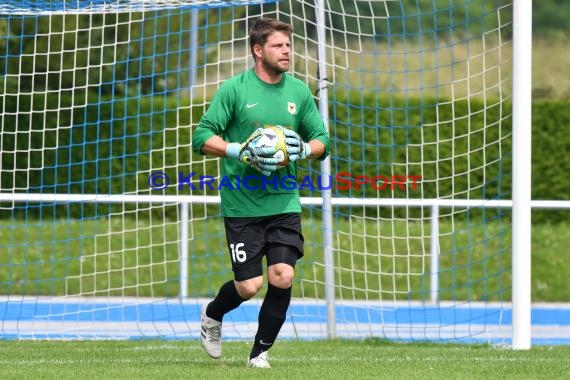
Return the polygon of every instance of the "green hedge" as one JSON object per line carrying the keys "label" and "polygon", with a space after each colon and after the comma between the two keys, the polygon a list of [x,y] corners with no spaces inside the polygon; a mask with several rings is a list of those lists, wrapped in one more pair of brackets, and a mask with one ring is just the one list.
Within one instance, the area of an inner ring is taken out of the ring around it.
{"label": "green hedge", "polygon": [[[190,165],[190,161],[200,159],[196,155],[191,158],[191,120],[196,123],[203,111],[202,107],[195,107],[190,115],[189,101],[172,96],[161,96],[102,100],[73,98],[54,98],[22,96],[2,98],[5,111],[1,151],[2,174],[0,186],[5,191],[14,189],[50,193],[92,193],[99,194],[141,192],[153,193],[146,182],[150,172],[163,167],[172,178],[178,171],[211,174],[215,169],[216,163]],[[423,175],[419,189],[378,193],[369,186],[358,190],[334,190],[334,196],[353,197],[373,196],[429,198],[436,197],[507,199],[511,198],[511,128],[510,105],[487,100],[486,105],[479,100],[445,102],[428,99],[399,99],[354,95],[331,104],[332,172],[336,173],[344,171],[356,175]],[[568,100],[536,101],[533,106],[533,199],[569,199],[567,169],[570,163],[566,156],[570,139],[564,128],[570,124],[570,105]],[[70,217],[94,216],[111,211],[112,206],[65,205]],[[557,221],[568,217],[566,212],[534,212],[537,220]],[[318,174],[318,163],[314,161],[312,174]],[[176,189],[172,186],[165,194],[176,194]],[[301,175],[307,174],[306,168],[301,168]],[[29,213],[33,205],[26,205]]]}
{"label": "green hedge", "polygon": [[[190,116],[188,106],[175,97],[161,96],[148,96],[118,99],[83,99],[67,97],[49,97],[20,95],[19,98],[6,96],[3,100],[5,109],[12,111],[3,114],[4,128],[1,150],[2,173],[0,186],[4,191],[13,189],[47,193],[118,194],[148,190],[147,180],[151,167],[158,168],[173,165],[178,161],[190,162]],[[108,213],[124,206],[78,204],[61,206],[28,204],[23,206],[16,205],[15,213],[55,213],[58,208],[57,214],[72,217],[94,217]],[[176,133],[167,130],[175,131],[178,125],[184,126]],[[203,112],[196,108],[195,114]]]}
{"label": "green hedge", "polygon": [[[532,140],[532,200],[570,200],[569,190],[570,186],[570,157],[568,153],[570,149],[570,135],[568,131],[570,124],[570,100],[547,100],[534,102],[533,107]],[[537,222],[550,221],[548,222],[570,221],[570,210],[534,210],[532,219]]]}

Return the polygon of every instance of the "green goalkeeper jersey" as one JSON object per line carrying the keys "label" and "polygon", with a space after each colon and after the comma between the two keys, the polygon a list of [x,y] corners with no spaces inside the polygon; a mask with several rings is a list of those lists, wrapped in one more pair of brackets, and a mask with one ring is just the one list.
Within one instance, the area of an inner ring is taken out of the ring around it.
{"label": "green goalkeeper jersey", "polygon": [[[251,69],[229,79],[222,84],[193,133],[192,142],[194,151],[202,153],[202,147],[207,140],[215,135],[221,136],[225,141],[243,143],[258,128],[270,125],[279,125],[296,131],[305,142],[315,139],[321,141],[325,146],[325,152],[319,159],[323,159],[329,154],[330,144],[329,137],[312,95],[305,83],[287,74],[283,74],[281,82],[274,84],[268,84],[260,79]],[[299,192],[292,178],[296,178],[297,168],[295,162],[279,169],[267,178],[251,167],[234,159],[224,158],[222,162],[221,179],[213,185],[220,190],[223,215],[227,217],[245,217],[274,215],[289,212],[301,212]],[[203,173],[210,176],[214,173]]]}

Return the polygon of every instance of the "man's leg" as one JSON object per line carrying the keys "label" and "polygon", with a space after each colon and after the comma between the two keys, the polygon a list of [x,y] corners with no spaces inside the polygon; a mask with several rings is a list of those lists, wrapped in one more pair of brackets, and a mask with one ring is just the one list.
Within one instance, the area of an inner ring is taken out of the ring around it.
{"label": "man's leg", "polygon": [[[288,246],[272,246],[269,250],[267,255],[268,259],[268,274],[269,282],[267,291],[259,313],[258,322],[258,329],[255,338],[254,344],[250,354],[249,366],[254,366],[257,357],[271,348],[274,343],[285,320],[287,311],[291,300],[292,283],[294,274],[294,266],[298,256],[296,249]],[[262,359],[262,367],[268,367],[265,355]]]}
{"label": "man's leg", "polygon": [[[225,226],[230,258],[232,259],[232,268],[235,280],[229,281],[223,284],[214,300],[201,310],[201,341],[207,353],[214,358],[219,358],[221,354],[222,321],[225,314],[236,308],[243,302],[254,296],[263,284],[263,269],[262,260],[264,253],[264,242],[259,238],[261,229],[255,223],[255,218],[224,218]],[[239,245],[241,254],[237,256],[233,250]]]}
{"label": "man's leg", "polygon": [[286,319],[286,314],[290,303],[292,286],[284,289],[269,284],[258,318],[258,329],[255,338],[254,344],[250,354],[250,359],[257,357],[261,353],[270,349],[273,345],[278,335],[280,330]]}
{"label": "man's leg", "polygon": [[262,284],[263,280],[262,275],[254,278],[239,282],[229,281],[222,285],[216,297],[202,310],[201,321],[201,341],[207,353],[214,358],[219,358],[221,355],[221,334],[222,322],[224,315],[234,309],[257,293]]}
{"label": "man's leg", "polygon": [[221,345],[222,329],[222,322],[224,314],[238,307],[244,300],[238,295],[233,280],[225,283],[220,289],[215,299],[206,306],[202,308],[201,315],[201,341],[204,348],[211,357],[216,359],[221,357],[222,351]]}
{"label": "man's leg", "polygon": [[247,300],[241,297],[238,292],[235,285],[234,280],[231,280],[222,285],[216,297],[207,305],[206,312],[207,316],[217,321],[222,322],[224,315],[239,306],[243,302]]}

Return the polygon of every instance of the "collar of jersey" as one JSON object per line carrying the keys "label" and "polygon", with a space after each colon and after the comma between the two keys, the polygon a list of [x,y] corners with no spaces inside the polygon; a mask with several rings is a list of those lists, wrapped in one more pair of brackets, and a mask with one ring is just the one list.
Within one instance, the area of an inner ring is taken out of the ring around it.
{"label": "collar of jersey", "polygon": [[288,74],[287,73],[283,73],[281,81],[277,83],[273,84],[268,83],[260,79],[257,74],[253,68],[250,69],[251,75],[256,78],[259,82],[268,87],[275,88],[281,87],[284,85],[285,79],[286,78]]}

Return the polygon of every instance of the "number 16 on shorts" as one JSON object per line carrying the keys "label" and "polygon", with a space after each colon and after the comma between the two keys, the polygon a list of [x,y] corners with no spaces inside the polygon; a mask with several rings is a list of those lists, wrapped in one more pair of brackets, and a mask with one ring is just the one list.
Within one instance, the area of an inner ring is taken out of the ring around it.
{"label": "number 16 on shorts", "polygon": [[244,244],[245,243],[239,243],[235,244],[235,246],[232,242],[229,246],[231,254],[232,260],[235,263],[242,263],[246,261],[247,257],[245,250],[243,250]]}

